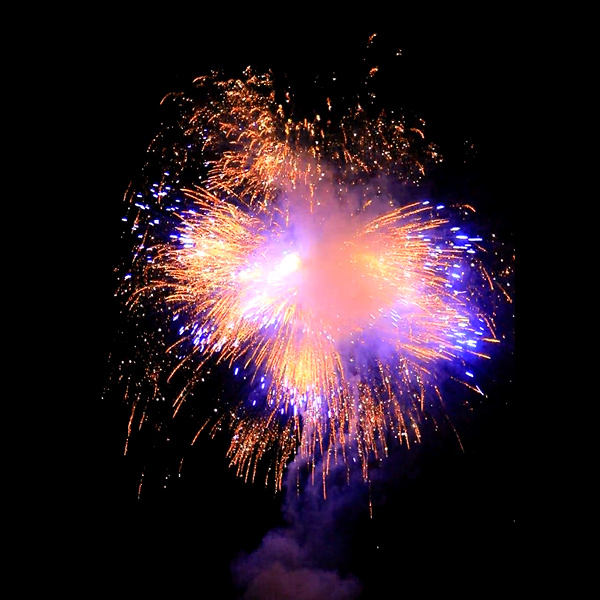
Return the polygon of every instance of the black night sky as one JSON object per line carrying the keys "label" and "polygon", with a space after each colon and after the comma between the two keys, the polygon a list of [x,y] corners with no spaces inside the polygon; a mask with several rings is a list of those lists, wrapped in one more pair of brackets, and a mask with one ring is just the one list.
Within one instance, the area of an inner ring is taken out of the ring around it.
{"label": "black night sky", "polygon": [[[237,590],[230,571],[242,553],[252,556],[266,537],[278,533],[312,555],[301,574],[308,582],[314,569],[360,580],[361,596],[327,595],[331,598],[399,598],[409,591],[427,597],[443,591],[476,597],[515,586],[522,568],[522,458],[525,434],[519,426],[521,408],[512,349],[496,361],[487,400],[459,421],[464,452],[453,440],[441,436],[410,451],[401,448],[374,479],[371,492],[373,515],[370,519],[364,488],[345,492],[334,484],[331,503],[326,509],[312,496],[302,501],[235,477],[225,458],[226,439],[201,438],[185,461],[182,476],[151,487],[137,500],[139,474],[132,462],[123,457],[128,410],[117,398],[102,395],[118,318],[115,272],[123,251],[120,241],[125,190],[142,167],[146,148],[161,126],[161,97],[214,68],[236,77],[248,66],[286,77],[301,102],[311,103],[311,86],[335,72],[351,81],[353,70],[366,59],[391,67],[381,72],[383,98],[392,98],[396,108],[424,118],[426,137],[437,144],[445,158],[432,185],[435,194],[475,205],[483,222],[515,245],[518,194],[509,175],[516,90],[510,32],[476,20],[437,31],[396,14],[364,25],[359,14],[348,16],[352,23],[305,14],[274,25],[257,19],[235,25],[196,12],[192,15],[131,19],[121,25],[104,16],[105,32],[85,41],[83,32],[75,35],[87,58],[78,63],[70,53],[70,101],[77,116],[75,160],[81,163],[81,200],[90,229],[85,234],[90,270],[85,273],[90,297],[82,312],[90,314],[93,336],[86,332],[85,365],[77,369],[78,397],[63,462],[65,485],[69,494],[63,505],[74,564],[84,588],[111,593],[181,596],[225,600],[237,598],[278,599],[280,595],[244,595],[244,586]],[[366,51],[368,36],[376,32],[378,46]]]}

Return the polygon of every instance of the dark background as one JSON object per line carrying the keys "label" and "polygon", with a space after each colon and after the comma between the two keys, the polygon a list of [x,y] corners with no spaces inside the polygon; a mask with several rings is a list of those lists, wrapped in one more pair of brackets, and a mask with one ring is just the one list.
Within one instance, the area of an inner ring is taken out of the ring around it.
{"label": "dark background", "polygon": [[[435,31],[427,21],[391,13],[366,24],[361,16],[323,18],[304,12],[272,24],[259,15],[237,22],[198,13],[144,15],[123,22],[121,16],[103,17],[89,40],[83,31],[76,32],[57,61],[57,71],[66,75],[70,90],[61,101],[74,125],[66,166],[73,171],[77,214],[83,223],[75,237],[86,258],[80,273],[84,295],[76,300],[74,311],[82,331],[66,367],[74,390],[66,434],[60,436],[61,455],[54,463],[49,486],[59,507],[51,530],[68,542],[68,575],[84,587],[132,593],[152,592],[208,598],[234,598],[229,567],[240,551],[252,552],[271,528],[284,525],[281,509],[284,498],[259,484],[245,484],[226,466],[226,440],[200,439],[182,474],[136,498],[139,476],[123,457],[128,411],[117,398],[101,395],[108,378],[108,357],[116,334],[118,307],[113,296],[117,283],[114,272],[124,251],[120,243],[125,188],[143,166],[145,149],[161,126],[160,101],[165,94],[188,85],[192,78],[216,68],[238,77],[247,65],[284,75],[307,106],[311,101],[310,85],[334,71],[351,83],[357,69],[370,61],[381,67],[381,92],[395,107],[424,118],[426,138],[436,143],[447,160],[438,174],[436,193],[474,204],[483,221],[514,244],[520,196],[517,183],[521,85],[515,60],[516,31],[484,19],[466,21],[459,15]],[[516,383],[512,351],[498,362],[487,404],[479,408],[461,433],[465,452],[446,440],[426,444],[406,459],[407,467],[392,460],[388,475],[375,488],[373,519],[359,509],[345,525],[351,532],[344,567],[364,582],[363,598],[398,598],[403,589],[452,590],[466,593],[512,585],[521,569],[525,470],[524,435],[519,423],[524,410]],[[377,31],[373,45],[367,49],[368,36]]]}

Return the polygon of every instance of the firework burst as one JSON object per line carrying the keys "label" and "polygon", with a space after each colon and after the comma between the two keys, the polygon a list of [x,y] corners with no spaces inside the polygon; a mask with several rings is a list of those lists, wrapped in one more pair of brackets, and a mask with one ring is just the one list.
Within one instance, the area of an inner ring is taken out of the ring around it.
{"label": "firework burst", "polygon": [[[392,441],[409,444],[420,439],[423,420],[442,405],[441,385],[449,376],[481,394],[468,364],[489,358],[488,347],[498,342],[490,315],[481,299],[496,286],[478,256],[482,239],[467,232],[461,223],[472,207],[449,208],[422,200],[400,203],[398,189],[421,180],[428,165],[441,159],[435,147],[424,140],[421,122],[411,125],[381,113],[372,117],[359,105],[337,120],[330,114],[309,119],[294,119],[289,93],[279,101],[271,77],[247,71],[242,79],[198,78],[193,94],[169,95],[162,103],[176,108],[176,124],[161,134],[151,146],[147,177],[155,180],[144,189],[132,189],[129,221],[135,248],[121,287],[128,313],[135,323],[133,339],[134,360],[122,361],[117,373],[131,407],[128,441],[135,427],[163,426],[152,415],[152,405],[169,405],[169,418],[177,416],[205,376],[214,368],[226,368],[234,382],[242,377],[252,390],[218,405],[214,418],[203,420],[190,440],[192,445],[202,431],[230,431],[229,458],[239,475],[254,480],[263,461],[278,488],[286,466],[298,453],[309,465],[322,458],[324,478],[332,464],[358,456],[366,480],[370,461],[385,456]],[[129,364],[143,365],[143,376],[135,376]]]}

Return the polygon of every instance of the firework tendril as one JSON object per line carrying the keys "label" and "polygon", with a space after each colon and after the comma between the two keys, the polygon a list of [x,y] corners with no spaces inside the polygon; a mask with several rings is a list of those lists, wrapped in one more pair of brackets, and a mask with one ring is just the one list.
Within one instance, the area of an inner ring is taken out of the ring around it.
{"label": "firework tendril", "polygon": [[[332,465],[358,457],[366,480],[371,460],[386,456],[391,442],[410,444],[421,439],[423,420],[443,404],[441,388],[449,377],[482,395],[469,365],[490,358],[489,348],[499,343],[492,316],[482,299],[495,294],[496,283],[481,261],[482,241],[462,223],[473,210],[470,206],[446,207],[422,199],[403,202],[403,189],[420,181],[429,165],[442,160],[434,146],[425,142],[422,123],[411,126],[382,112],[372,117],[360,105],[336,118],[328,98],[326,115],[295,119],[289,92],[279,99],[270,75],[257,75],[248,70],[241,79],[224,79],[214,74],[196,80],[192,93],[168,95],[162,104],[177,117],[151,144],[145,175],[149,185],[130,188],[128,216],[134,250],[119,290],[130,322],[134,359],[120,362],[118,376],[131,407],[126,448],[134,429],[157,426],[153,405],[168,405],[169,418],[178,418],[183,405],[202,402],[196,390],[213,369],[227,369],[233,382],[240,381],[238,397],[217,402],[215,414],[200,421],[189,441],[192,445],[203,430],[230,432],[229,459],[239,475],[254,480],[264,459],[266,476],[280,489],[286,465],[299,454],[309,466],[322,459],[324,478]],[[136,376],[130,364],[144,365]]]}

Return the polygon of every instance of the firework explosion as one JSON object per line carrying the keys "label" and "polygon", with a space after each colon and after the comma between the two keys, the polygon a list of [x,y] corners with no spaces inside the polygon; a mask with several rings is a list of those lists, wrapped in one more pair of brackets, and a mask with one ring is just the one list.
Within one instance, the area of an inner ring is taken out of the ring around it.
{"label": "firework explosion", "polygon": [[299,454],[309,466],[322,459],[324,479],[331,465],[357,457],[367,480],[370,461],[386,456],[390,442],[410,444],[421,439],[423,419],[444,417],[442,387],[449,378],[482,395],[470,364],[489,358],[490,348],[498,342],[488,301],[499,288],[480,260],[482,238],[469,231],[470,206],[446,207],[423,200],[404,202],[404,189],[420,181],[429,165],[441,160],[434,146],[425,142],[422,126],[379,113],[373,117],[360,104],[337,118],[328,98],[324,116],[295,118],[289,92],[279,99],[270,76],[246,72],[241,79],[223,79],[213,75],[197,79],[192,93],[168,95],[162,103],[175,114],[174,124],[163,131],[151,144],[145,177],[149,184],[129,190],[130,208],[124,220],[130,225],[134,250],[120,289],[130,321],[130,359],[120,361],[117,378],[131,407],[126,450],[133,431],[146,427],[164,428],[164,415],[175,419],[210,372],[226,369],[238,389],[237,398],[220,398],[213,417],[203,419],[189,438],[192,445],[202,431],[229,431],[228,457],[240,476],[253,480],[264,463],[266,476],[280,489],[286,465]]}

